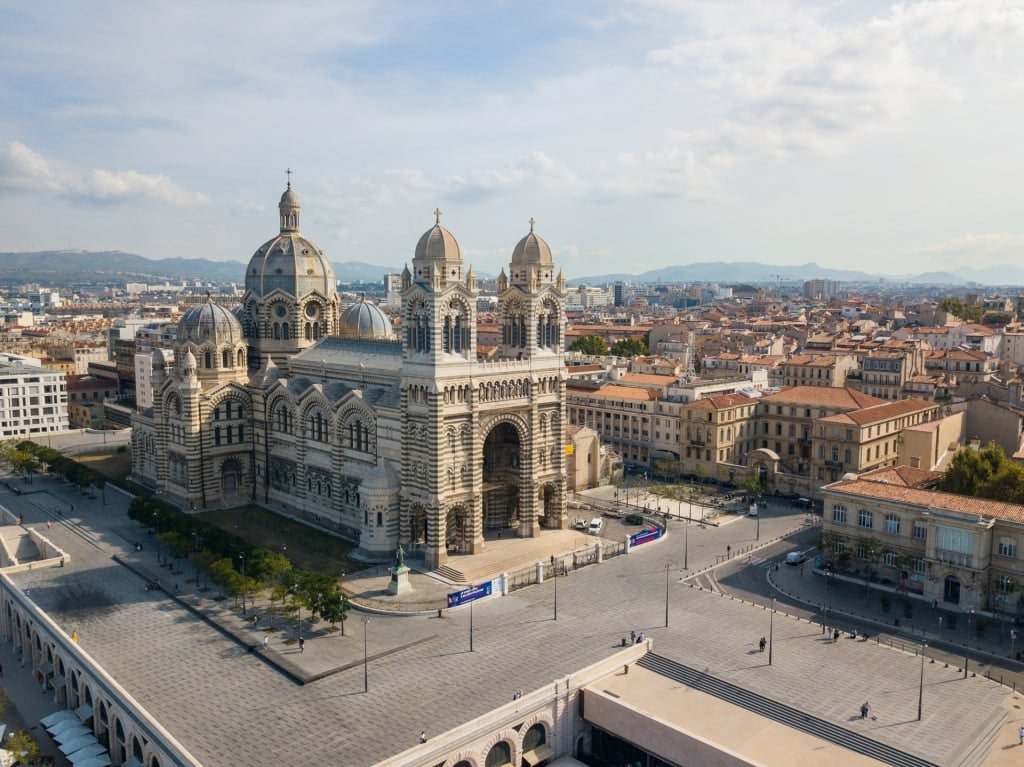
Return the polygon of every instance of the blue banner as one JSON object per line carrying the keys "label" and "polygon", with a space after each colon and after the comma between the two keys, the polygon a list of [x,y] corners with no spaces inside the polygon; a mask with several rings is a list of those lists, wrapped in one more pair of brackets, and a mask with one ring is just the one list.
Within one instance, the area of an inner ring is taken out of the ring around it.
{"label": "blue banner", "polygon": [[447,605],[449,608],[459,606],[491,595],[492,591],[492,582],[489,581],[481,585],[471,587],[458,592],[449,593],[447,596]]}
{"label": "blue banner", "polygon": [[661,528],[655,528],[653,529],[644,530],[630,536],[630,545],[631,547],[643,544],[660,538],[662,532]]}

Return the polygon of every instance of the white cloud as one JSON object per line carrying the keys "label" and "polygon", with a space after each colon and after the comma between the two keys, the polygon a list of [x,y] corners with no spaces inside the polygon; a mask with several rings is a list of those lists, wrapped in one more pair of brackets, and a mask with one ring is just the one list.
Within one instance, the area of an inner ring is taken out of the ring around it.
{"label": "white cloud", "polygon": [[174,206],[184,206],[207,203],[208,199],[200,193],[190,192],[175,184],[167,176],[143,174],[133,170],[113,171],[99,168],[80,173],[66,165],[46,158],[20,142],[11,141],[6,144],[4,155],[0,155],[0,187],[11,191],[48,192],[83,201],[121,203],[143,200],[151,200]]}

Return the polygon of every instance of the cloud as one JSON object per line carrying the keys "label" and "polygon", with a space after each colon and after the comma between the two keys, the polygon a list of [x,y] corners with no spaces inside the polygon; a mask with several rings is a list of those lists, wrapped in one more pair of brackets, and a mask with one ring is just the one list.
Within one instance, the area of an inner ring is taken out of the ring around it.
{"label": "cloud", "polygon": [[134,170],[120,171],[97,169],[81,172],[61,163],[46,158],[20,142],[9,141],[0,157],[0,190],[49,193],[85,202],[106,203],[126,203],[141,200],[151,200],[178,207],[208,203],[208,198],[201,194],[189,191],[175,184],[167,176],[143,174]]}

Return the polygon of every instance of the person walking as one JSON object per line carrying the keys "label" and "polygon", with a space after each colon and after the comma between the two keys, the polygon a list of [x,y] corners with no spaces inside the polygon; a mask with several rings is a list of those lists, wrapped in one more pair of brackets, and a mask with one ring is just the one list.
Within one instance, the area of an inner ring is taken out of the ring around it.
{"label": "person walking", "polygon": [[1018,729],[1019,740],[1019,744],[1024,745],[1024,725],[1021,725]]}
{"label": "person walking", "polygon": [[268,650],[269,640],[269,635],[265,635],[263,641],[263,647],[265,651]]}
{"label": "person walking", "polygon": [[419,736],[419,743],[422,744],[427,742],[427,737],[425,731],[421,731],[420,735]]}
{"label": "person walking", "polygon": [[300,638],[299,641],[299,645],[300,653],[304,653],[304,646],[305,642],[304,638]]}
{"label": "person walking", "polygon": [[631,630],[630,635],[630,643],[635,645],[636,641],[636,632]]}
{"label": "person walking", "polygon": [[870,711],[870,705],[866,700],[862,705],[860,709],[861,719],[866,719]]}

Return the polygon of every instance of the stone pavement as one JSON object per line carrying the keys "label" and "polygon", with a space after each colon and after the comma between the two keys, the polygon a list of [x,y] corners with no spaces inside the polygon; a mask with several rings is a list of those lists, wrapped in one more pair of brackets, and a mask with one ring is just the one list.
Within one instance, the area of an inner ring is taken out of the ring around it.
{"label": "stone pavement", "polygon": [[[53,518],[52,538],[73,556],[66,568],[17,574],[14,581],[67,632],[78,630],[81,645],[206,766],[268,763],[371,765],[414,744],[421,729],[433,736],[508,702],[514,689],[534,690],[616,652],[631,630],[645,631],[656,653],[939,763],[967,748],[1005,714],[1006,690],[979,677],[965,680],[937,663],[925,666],[924,718],[916,722],[920,661],[914,655],[863,642],[823,643],[818,625],[681,583],[678,529],[632,553],[511,594],[443,613],[401,616],[354,611],[344,634],[304,624],[304,653],[286,629],[267,633],[265,618],[252,625],[231,600],[214,601],[181,579],[177,593],[151,546],[134,549],[142,530],[126,516],[127,498],[108,490],[108,505],[86,500],[54,480],[41,480],[32,494],[14,497],[0,493],[0,503],[24,513],[27,526]],[[701,536],[749,536],[749,519],[722,530],[690,529],[691,569],[714,563],[718,544],[700,549]],[[757,649],[758,637],[772,636],[772,665]],[[867,698],[878,719],[859,720],[856,708]],[[170,591],[146,592],[144,583],[156,574]],[[53,512],[54,501],[75,506],[74,514]],[[795,530],[803,527],[799,517],[788,523]],[[552,609],[558,588],[557,621]]]}

